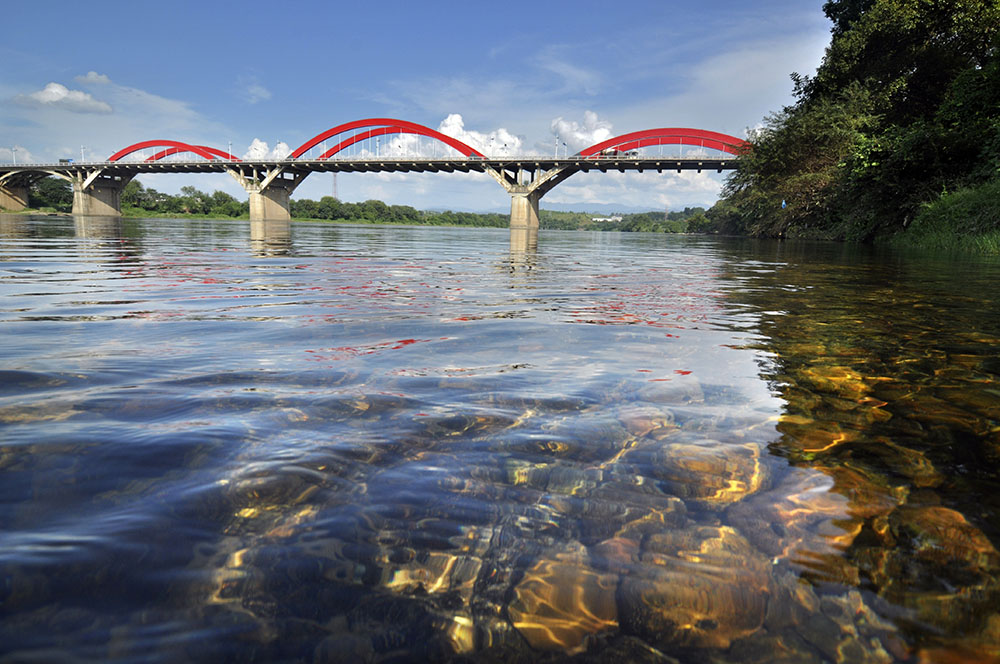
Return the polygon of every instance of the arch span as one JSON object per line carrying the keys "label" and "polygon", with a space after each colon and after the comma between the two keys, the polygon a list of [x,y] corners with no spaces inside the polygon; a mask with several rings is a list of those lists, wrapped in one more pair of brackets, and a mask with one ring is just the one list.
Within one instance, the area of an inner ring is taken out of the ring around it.
{"label": "arch span", "polygon": [[109,157],[107,161],[112,162],[120,160],[123,157],[143,149],[154,147],[161,147],[176,148],[180,151],[188,151],[210,160],[214,159],[212,152],[201,146],[191,145],[177,141],[156,139],[139,142],[122,149]]}
{"label": "arch span", "polygon": [[[147,158],[145,161],[150,162],[157,161],[170,155],[192,151],[186,148],[174,147],[170,147]],[[242,160],[224,151],[208,146],[192,146],[190,147],[197,147],[210,153],[216,157],[220,158],[226,161],[234,161],[238,162]]]}
{"label": "arch span", "polygon": [[736,155],[740,154],[749,145],[746,141],[733,136],[713,131],[689,128],[658,128],[634,132],[611,138],[593,145],[580,151],[579,155],[585,157],[599,156],[603,152],[610,150],[625,152],[647,146],[672,144],[697,146],[715,149]]}
{"label": "arch span", "polygon": [[482,153],[461,141],[425,126],[407,121],[388,118],[371,118],[341,124],[313,137],[294,150],[288,157],[296,159],[317,145],[335,136],[353,130],[366,129],[366,131],[357,133],[340,141],[337,145],[323,153],[319,159],[325,159],[358,142],[372,137],[397,133],[406,133],[427,136],[438,140],[468,157],[472,156],[485,157]]}

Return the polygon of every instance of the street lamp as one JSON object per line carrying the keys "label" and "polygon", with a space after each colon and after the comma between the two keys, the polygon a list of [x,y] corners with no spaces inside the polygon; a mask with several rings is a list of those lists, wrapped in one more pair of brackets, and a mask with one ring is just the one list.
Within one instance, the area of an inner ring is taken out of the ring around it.
{"label": "street lamp", "polygon": [[232,148],[232,143],[230,140],[228,143],[228,155],[229,161],[233,161]]}
{"label": "street lamp", "polygon": [[84,153],[85,148],[82,144],[81,147],[81,162],[85,162],[85,158]]}
{"label": "street lamp", "polygon": [[13,165],[17,166],[16,165],[16,146],[12,146],[12,157]]}

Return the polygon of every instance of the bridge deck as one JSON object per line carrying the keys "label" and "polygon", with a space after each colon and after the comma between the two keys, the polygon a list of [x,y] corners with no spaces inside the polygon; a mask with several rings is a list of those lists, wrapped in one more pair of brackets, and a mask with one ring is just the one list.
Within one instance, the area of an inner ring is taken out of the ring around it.
{"label": "bridge deck", "polygon": [[568,167],[580,172],[617,170],[623,172],[702,170],[717,171],[737,169],[738,159],[734,158],[606,157],[572,157],[459,158],[399,158],[339,159],[317,160],[303,159],[244,161],[228,161],[222,160],[85,162],[33,164],[0,164],[0,174],[37,171],[72,173],[102,169],[105,175],[153,173],[192,173],[223,172],[232,168],[268,171],[282,166],[286,173],[337,172],[485,172],[489,168],[499,171],[546,171],[556,167]]}

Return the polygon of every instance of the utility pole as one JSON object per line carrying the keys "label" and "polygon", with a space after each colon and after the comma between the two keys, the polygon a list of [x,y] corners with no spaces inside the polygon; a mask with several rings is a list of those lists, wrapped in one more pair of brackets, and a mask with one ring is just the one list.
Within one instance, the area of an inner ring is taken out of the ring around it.
{"label": "utility pole", "polygon": [[337,183],[337,173],[333,171],[332,176],[332,188],[333,198],[339,200],[338,196]]}

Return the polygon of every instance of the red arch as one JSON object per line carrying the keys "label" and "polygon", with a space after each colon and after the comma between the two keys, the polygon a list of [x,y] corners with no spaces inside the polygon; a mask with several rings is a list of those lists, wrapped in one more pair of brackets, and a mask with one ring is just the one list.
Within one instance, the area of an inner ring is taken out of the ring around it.
{"label": "red arch", "polygon": [[693,145],[714,149],[738,155],[750,145],[744,140],[714,131],[686,128],[657,128],[629,133],[600,142],[581,151],[579,155],[584,157],[595,156],[606,150],[611,149],[624,152],[647,146],[672,144]]}
{"label": "red arch", "polygon": [[[153,155],[145,160],[148,162],[157,161],[163,158],[171,155],[190,151],[188,148],[171,147]],[[234,156],[218,149],[207,146],[189,146],[201,148],[215,156],[228,161],[242,161]]]}
{"label": "red arch", "polygon": [[191,145],[176,141],[155,139],[136,143],[121,150],[110,156],[107,160],[111,162],[117,161],[123,157],[140,150],[151,147],[165,147],[178,148],[178,151],[187,151],[192,152],[209,160],[214,159],[213,154],[204,147]]}
{"label": "red arch", "polygon": [[313,147],[334,136],[349,131],[364,128],[374,128],[343,140],[330,150],[323,153],[320,158],[324,159],[357,142],[375,136],[396,133],[408,133],[432,137],[448,145],[466,156],[486,157],[470,146],[456,139],[419,124],[401,120],[386,118],[371,118],[341,124],[313,137],[294,150],[288,158],[296,159]]}

